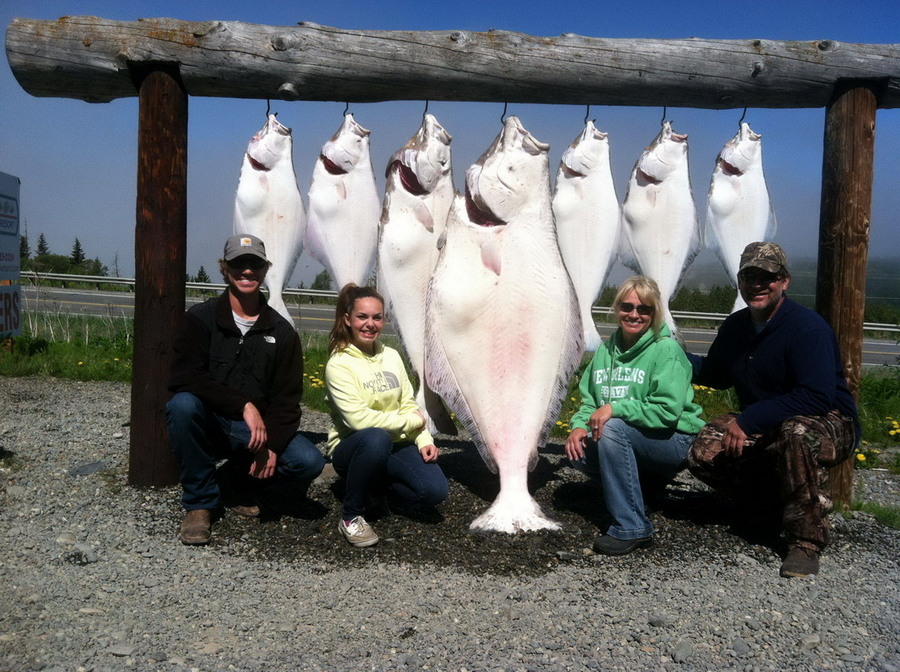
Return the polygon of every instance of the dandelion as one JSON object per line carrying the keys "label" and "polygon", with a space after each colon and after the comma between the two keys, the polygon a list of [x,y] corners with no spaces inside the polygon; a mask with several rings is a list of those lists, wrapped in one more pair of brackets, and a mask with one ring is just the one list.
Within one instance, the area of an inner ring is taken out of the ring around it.
{"label": "dandelion", "polygon": [[78,366],[82,366],[84,363],[83,361],[79,361],[77,364]]}
{"label": "dandelion", "polygon": [[864,453],[858,453],[857,456],[857,460],[861,462],[867,461],[865,460],[867,459]]}

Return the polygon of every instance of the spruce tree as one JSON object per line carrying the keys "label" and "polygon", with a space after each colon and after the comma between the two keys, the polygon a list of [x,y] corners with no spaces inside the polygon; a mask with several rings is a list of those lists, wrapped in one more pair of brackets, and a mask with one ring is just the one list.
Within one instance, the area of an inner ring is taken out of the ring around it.
{"label": "spruce tree", "polygon": [[76,267],[80,266],[85,261],[86,257],[80,242],[76,236],[75,241],[73,246],[70,258],[73,266]]}
{"label": "spruce tree", "polygon": [[39,234],[37,246],[37,255],[45,255],[50,254],[50,250],[45,237],[43,233]]}

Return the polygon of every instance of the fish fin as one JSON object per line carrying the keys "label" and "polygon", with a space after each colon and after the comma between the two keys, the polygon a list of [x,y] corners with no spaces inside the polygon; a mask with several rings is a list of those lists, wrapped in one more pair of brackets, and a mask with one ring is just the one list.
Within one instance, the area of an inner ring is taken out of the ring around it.
{"label": "fish fin", "polygon": [[767,227],[764,236],[763,240],[770,241],[774,239],[777,231],[777,221],[775,212],[770,199],[769,215]]}
{"label": "fish fin", "polygon": [[443,404],[442,400],[439,395],[428,387],[427,383],[422,380],[417,395],[417,402],[427,422],[429,432],[454,436],[458,435],[458,429]]}
{"label": "fish fin", "polygon": [[321,233],[319,219],[311,211],[308,218],[304,242],[304,247],[314,259],[327,268],[331,272],[330,266]]}
{"label": "fish fin", "polygon": [[[561,350],[558,369],[559,373],[554,383],[552,393],[552,401],[548,410],[547,418],[541,432],[538,442],[538,446],[545,445],[562,407],[564,398],[568,390],[570,380],[580,365],[584,350],[584,332],[578,304],[574,288],[570,292],[569,306],[565,330],[570,336],[564,339],[564,346]],[[539,457],[535,450],[529,458],[529,470],[533,469]]]}
{"label": "fish fin", "polygon": [[620,236],[618,250],[618,257],[621,264],[629,268],[638,274],[642,274],[641,268],[635,251],[630,231],[628,227],[624,225],[620,228]]}
{"label": "fish fin", "polygon": [[434,219],[428,207],[420,201],[418,201],[415,206],[414,211],[414,215],[417,221],[419,221],[426,230],[430,233],[434,233]]}
{"label": "fish fin", "polygon": [[490,270],[496,275],[500,276],[502,262],[501,259],[501,251],[495,235],[491,240],[484,242],[481,246],[481,258],[485,267]]}

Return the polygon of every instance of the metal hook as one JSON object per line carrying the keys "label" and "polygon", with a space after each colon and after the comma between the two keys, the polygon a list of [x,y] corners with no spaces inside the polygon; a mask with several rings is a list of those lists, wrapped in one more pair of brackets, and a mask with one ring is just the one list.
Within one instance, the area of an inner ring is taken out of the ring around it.
{"label": "metal hook", "polygon": [[425,106],[423,112],[423,119],[424,121],[426,114],[427,116],[429,106],[429,102],[427,99],[425,102]]}
{"label": "metal hook", "polygon": [[591,106],[589,103],[586,108],[586,112],[584,120],[584,124],[586,125],[590,114],[590,110]]}
{"label": "metal hook", "polygon": [[346,116],[349,110],[349,102],[346,102],[345,104],[345,108],[343,112],[343,116]]}
{"label": "metal hook", "polygon": [[270,114],[270,100],[268,97],[267,100],[266,118],[267,120]]}
{"label": "metal hook", "polygon": [[742,116],[740,118],[738,124],[739,130],[745,118],[747,112],[747,108],[746,106],[743,110]]}
{"label": "metal hook", "polygon": [[501,115],[500,122],[501,120],[501,125],[505,124],[505,117],[507,113],[508,103],[509,102],[505,102],[504,105],[503,111]]}
{"label": "metal hook", "polygon": [[662,118],[660,122],[662,126],[664,124],[666,120],[667,110],[667,106],[665,106],[664,105]]}

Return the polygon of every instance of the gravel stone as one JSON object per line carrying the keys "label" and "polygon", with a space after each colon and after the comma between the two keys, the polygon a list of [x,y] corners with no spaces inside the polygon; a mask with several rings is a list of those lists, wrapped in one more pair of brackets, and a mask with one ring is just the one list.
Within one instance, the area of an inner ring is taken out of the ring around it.
{"label": "gravel stone", "polygon": [[[900,532],[883,527],[870,515],[834,516],[833,543],[823,556],[821,575],[802,580],[778,577],[783,540],[737,519],[732,505],[683,472],[651,518],[657,530],[654,546],[617,559],[589,551],[605,520],[598,486],[565,463],[561,440],[543,447],[529,482],[538,503],[562,524],[562,531],[514,535],[470,534],[467,526],[495,497],[500,487],[467,437],[438,437],[451,494],[437,517],[419,520],[383,513],[371,521],[384,541],[368,550],[351,548],[338,533],[339,492],[331,469],[311,486],[309,500],[295,514],[248,519],[226,513],[214,526],[212,544],[195,549],[177,542],[180,487],[137,488],[127,485],[130,386],[33,377],[0,380],[0,670],[275,672],[300,670],[605,671],[660,670],[665,672],[723,669],[762,672],[838,669],[900,671]],[[898,476],[873,470],[857,472],[856,492],[869,501],[900,506]],[[300,428],[321,447],[329,424],[327,416],[307,410]]]}

